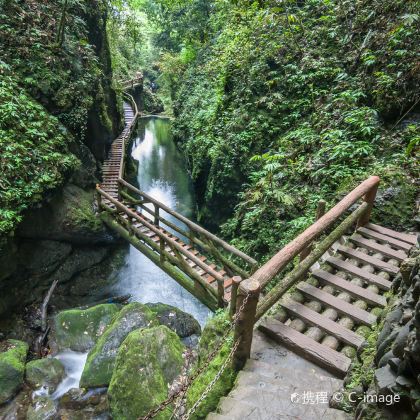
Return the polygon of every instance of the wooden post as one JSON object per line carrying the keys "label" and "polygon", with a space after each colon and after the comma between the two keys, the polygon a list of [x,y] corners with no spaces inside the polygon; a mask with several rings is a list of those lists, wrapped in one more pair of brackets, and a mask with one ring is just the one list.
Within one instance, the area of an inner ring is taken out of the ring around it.
{"label": "wooden post", "polygon": [[165,259],[164,251],[165,249],[165,242],[163,238],[161,236],[160,241],[160,262],[163,263],[164,263]]}
{"label": "wooden post", "polygon": [[368,202],[368,208],[366,212],[361,216],[357,223],[357,227],[361,227],[369,223],[370,217],[373,207],[377,192],[378,188],[378,183],[376,183],[366,194],[363,198],[363,199],[367,204]]}
{"label": "wooden post", "polygon": [[[98,213],[102,211],[102,197],[100,193],[96,190],[97,201],[98,207]],[[97,187],[99,186],[97,183]]]}
{"label": "wooden post", "polygon": [[155,202],[154,205],[154,209],[155,207],[154,216],[154,224],[157,226],[159,226],[159,207]]}
{"label": "wooden post", "polygon": [[[325,213],[326,207],[326,201],[321,199],[318,203],[316,213],[316,219],[314,220],[318,221]],[[312,249],[312,244],[310,244],[310,245],[303,249],[301,253],[300,254],[300,261],[303,261],[310,253]]]}
{"label": "wooden post", "polygon": [[[260,293],[260,283],[256,280],[251,278],[243,281],[239,286],[237,298],[237,311],[239,311],[234,333],[234,342],[240,340],[239,344],[235,353],[233,356],[233,366],[235,370],[241,370],[250,356],[253,334],[253,330],[255,322],[255,318],[256,310]],[[243,304],[244,304],[243,310],[240,310]]]}
{"label": "wooden post", "polygon": [[219,308],[224,308],[225,304],[224,297],[224,280],[217,280],[217,286],[218,304]]}
{"label": "wooden post", "polygon": [[231,297],[230,306],[230,310],[229,312],[231,319],[233,316],[236,312],[236,308],[237,296],[238,288],[242,280],[241,276],[236,276],[232,278]]}

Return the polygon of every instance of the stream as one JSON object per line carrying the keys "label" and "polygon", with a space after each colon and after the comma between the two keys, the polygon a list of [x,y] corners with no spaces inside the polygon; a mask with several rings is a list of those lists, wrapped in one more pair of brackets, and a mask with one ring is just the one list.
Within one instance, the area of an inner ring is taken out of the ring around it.
{"label": "stream", "polygon": [[[195,202],[191,180],[188,174],[184,158],[173,142],[170,129],[170,120],[162,118],[149,117],[140,119],[135,136],[132,141],[131,156],[138,163],[137,178],[137,183],[140,189],[174,210],[191,219],[194,215]],[[150,302],[160,302],[175,306],[193,316],[203,326],[211,311],[204,305],[134,247],[130,246],[125,265],[121,270],[118,276],[118,280],[112,292],[117,295],[131,294],[134,301],[145,303]],[[185,226],[172,216],[162,211],[163,217],[180,227],[185,228]]]}
{"label": "stream", "polygon": [[[137,184],[139,188],[172,209],[191,219],[194,218],[195,202],[192,185],[185,163],[184,157],[176,147],[171,136],[170,123],[168,119],[153,117],[140,119],[131,146],[131,157],[136,161],[137,171],[135,175]],[[203,326],[212,312],[204,305],[139,251],[130,245],[125,263],[117,275],[117,279],[110,291],[110,296],[132,294],[132,301],[144,303],[151,303],[160,302],[174,306],[192,315]],[[57,399],[66,393],[69,389],[78,387],[88,353],[79,353],[71,351],[60,352],[56,357],[63,363],[66,369],[66,377],[52,396],[53,399]],[[164,217],[180,227],[184,227],[181,223],[170,215],[162,211]]]}

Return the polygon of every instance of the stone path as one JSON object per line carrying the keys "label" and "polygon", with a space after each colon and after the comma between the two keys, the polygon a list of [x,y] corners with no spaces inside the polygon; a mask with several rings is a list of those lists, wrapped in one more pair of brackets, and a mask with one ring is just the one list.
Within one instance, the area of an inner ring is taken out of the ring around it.
{"label": "stone path", "polygon": [[255,331],[251,358],[237,377],[236,385],[228,395],[220,400],[217,412],[208,415],[207,420],[275,420],[290,419],[317,420],[321,419],[330,420],[352,419],[352,417],[340,411],[329,408],[328,401],[331,396],[342,387],[342,380],[337,379],[323,369],[289,351],[282,346],[266,337],[262,332]]}

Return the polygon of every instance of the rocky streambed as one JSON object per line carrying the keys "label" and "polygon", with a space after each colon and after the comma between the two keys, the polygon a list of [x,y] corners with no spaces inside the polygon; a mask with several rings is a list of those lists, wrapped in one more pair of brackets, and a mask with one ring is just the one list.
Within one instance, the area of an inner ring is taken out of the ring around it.
{"label": "rocky streambed", "polygon": [[[201,329],[200,324],[190,315],[174,307],[160,303],[146,304],[136,302],[125,305],[117,304],[101,304],[85,309],[72,309],[59,312],[51,318],[50,348],[51,352],[47,357],[29,361],[28,344],[19,340],[5,340],[0,343],[0,418],[5,419],[107,419],[135,419],[145,414],[165,399],[182,380],[182,378],[193,362]],[[74,369],[77,363],[65,364],[69,357],[78,360],[79,369]]]}

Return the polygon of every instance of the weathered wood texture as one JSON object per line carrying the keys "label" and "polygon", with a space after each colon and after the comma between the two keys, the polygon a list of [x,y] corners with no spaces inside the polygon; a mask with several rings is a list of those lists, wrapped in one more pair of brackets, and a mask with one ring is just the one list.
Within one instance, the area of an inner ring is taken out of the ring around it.
{"label": "weathered wood texture", "polygon": [[344,377],[351,364],[351,359],[338,352],[320,344],[295,330],[275,320],[271,319],[261,323],[258,328],[276,341],[284,345],[292,351],[308,359],[317,363],[321,363],[323,367],[340,377]]}
{"label": "weathered wood texture", "polygon": [[[256,271],[252,277],[259,282],[262,288],[270,281],[297,255],[305,248],[307,247],[327,229],[336,222],[339,217],[362,197],[370,191],[377,188],[379,181],[379,177],[372,176],[361,184],[345,197],[322,217],[287,245],[265,264]],[[368,211],[371,205],[370,202],[367,202]]]}

